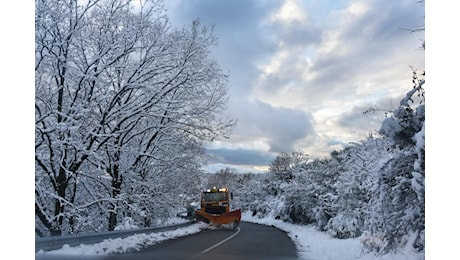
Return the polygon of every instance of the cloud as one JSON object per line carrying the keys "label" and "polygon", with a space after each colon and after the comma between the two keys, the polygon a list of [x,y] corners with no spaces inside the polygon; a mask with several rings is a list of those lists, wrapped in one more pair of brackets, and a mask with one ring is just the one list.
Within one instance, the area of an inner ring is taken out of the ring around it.
{"label": "cloud", "polygon": [[[298,32],[296,40],[285,37],[296,31],[299,27],[277,30],[275,25],[272,32],[277,36],[278,41],[283,43],[272,55],[269,63],[264,67],[263,74],[259,76],[256,92],[257,97],[269,103],[279,106],[308,104],[309,98],[318,102],[331,99],[356,99],[357,90],[361,85],[371,82],[374,90],[382,88],[378,83],[400,80],[402,73],[407,72],[410,79],[409,64],[413,62],[416,67],[424,67],[420,61],[424,54],[416,50],[419,35],[415,36],[400,28],[406,26],[411,23],[418,24],[423,21],[422,16],[418,22],[412,18],[407,18],[410,22],[403,20],[407,17],[414,17],[413,13],[417,10],[413,3],[409,6],[406,1],[390,3],[382,1],[367,1],[363,3],[356,2],[346,9],[329,13],[328,18],[336,22],[318,27],[312,22],[307,24],[304,34]],[[315,37],[310,38],[299,45],[297,41],[308,34],[310,30]],[[388,90],[401,89],[401,85],[393,84]],[[312,113],[315,109],[313,105],[307,107]],[[361,98],[368,93],[359,93]],[[277,95],[271,95],[275,89]]]}
{"label": "cloud", "polygon": [[289,152],[295,150],[294,146],[297,141],[316,134],[314,129],[311,115],[302,111],[289,108],[279,107],[275,107],[267,103],[255,100],[256,101],[242,101],[239,108],[233,114],[239,118],[239,123],[230,140],[237,142],[263,142],[268,145],[267,150],[274,153],[285,152]]}
{"label": "cloud", "polygon": [[253,150],[272,153],[293,151],[300,148],[313,157],[319,155],[323,156],[349,142],[361,140],[377,128],[384,117],[383,113],[365,114],[361,113],[371,106],[380,106],[385,101],[399,102],[399,96],[404,95],[411,87],[412,66],[424,70],[424,53],[418,49],[424,36],[423,32],[414,34],[400,28],[411,28],[424,24],[424,8],[412,0],[391,1],[375,0],[338,1],[334,0],[312,1],[300,1],[290,0],[280,1],[222,0],[169,0],[165,3],[170,6],[172,20],[180,24],[190,24],[193,19],[200,18],[203,24],[214,25],[220,43],[213,51],[213,55],[229,76],[229,93],[230,97],[228,114],[239,121],[230,138],[215,148]]}
{"label": "cloud", "polygon": [[268,165],[275,157],[273,154],[266,152],[254,150],[240,149],[242,148],[236,149],[229,149],[222,148],[218,149],[206,149],[211,158],[209,163],[218,163],[238,165]]}
{"label": "cloud", "polygon": [[265,173],[269,170],[269,166],[265,165],[239,165],[231,164],[215,163],[211,163],[206,165],[201,169],[205,172],[210,173],[216,173],[220,171],[221,170],[230,169],[235,170],[236,173],[249,173],[258,174]]}
{"label": "cloud", "polygon": [[234,170],[239,173],[265,173],[268,169],[268,165],[273,161],[276,156],[276,154],[255,149],[250,149],[238,148],[234,149],[228,148],[208,148],[207,153],[210,157],[208,164],[204,168],[205,172],[215,173],[222,169],[230,168]]}
{"label": "cloud", "polygon": [[[193,19],[198,19],[204,24],[210,26],[214,25],[215,34],[219,39],[219,45],[214,54],[218,60],[220,60],[224,70],[228,69],[235,75],[240,78],[240,74],[252,66],[253,62],[258,60],[272,51],[275,46],[270,40],[270,32],[263,26],[262,21],[264,16],[279,5],[279,1],[263,1],[233,0],[229,1],[207,0],[194,1],[184,0],[175,0],[174,2],[166,1],[171,10],[168,13],[176,24],[186,25],[190,24]],[[236,85],[236,87],[246,88],[244,86],[240,86]],[[239,73],[233,73],[235,71]]]}

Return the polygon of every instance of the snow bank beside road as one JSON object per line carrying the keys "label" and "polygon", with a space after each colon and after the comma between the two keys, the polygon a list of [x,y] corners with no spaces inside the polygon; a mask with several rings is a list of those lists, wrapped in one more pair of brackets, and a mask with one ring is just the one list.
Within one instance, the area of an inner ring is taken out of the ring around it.
{"label": "snow bank beside road", "polygon": [[173,230],[147,234],[138,234],[125,238],[107,239],[99,243],[87,245],[82,245],[75,247],[71,247],[65,244],[61,249],[44,252],[42,250],[36,253],[36,257],[43,257],[47,255],[51,255],[56,256],[56,255],[77,256],[97,256],[108,255],[118,253],[122,253],[130,251],[139,250],[145,247],[153,245],[163,241],[189,235],[197,233],[204,229],[210,228],[206,223],[197,223],[186,227]]}
{"label": "snow bank beside road", "polygon": [[284,231],[289,235],[296,245],[298,250],[298,254],[301,259],[318,260],[335,260],[339,259],[344,260],[421,260],[425,259],[425,255],[423,253],[419,253],[409,250],[400,253],[377,256],[376,255],[363,252],[363,247],[359,238],[349,239],[339,239],[333,238],[329,235],[323,232],[318,231],[314,225],[299,225],[285,222],[268,217],[260,219],[252,216],[251,212],[244,212],[242,215],[242,221],[274,226]]}

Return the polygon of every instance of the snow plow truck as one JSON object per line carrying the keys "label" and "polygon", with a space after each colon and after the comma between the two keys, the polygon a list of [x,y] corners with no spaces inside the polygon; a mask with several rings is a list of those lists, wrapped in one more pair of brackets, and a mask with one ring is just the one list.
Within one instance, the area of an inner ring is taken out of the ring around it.
{"label": "snow plow truck", "polygon": [[234,229],[238,227],[240,223],[241,217],[241,209],[230,211],[230,200],[234,198],[232,198],[232,193],[229,192],[227,188],[218,188],[214,187],[202,192],[201,197],[200,209],[195,210],[195,216],[196,220],[211,224],[215,226],[229,226]]}

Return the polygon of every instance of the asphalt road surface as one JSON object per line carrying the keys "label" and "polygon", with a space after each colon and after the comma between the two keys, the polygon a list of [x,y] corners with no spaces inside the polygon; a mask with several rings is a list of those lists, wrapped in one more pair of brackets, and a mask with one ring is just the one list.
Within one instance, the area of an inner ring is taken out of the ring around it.
{"label": "asphalt road surface", "polygon": [[175,260],[183,260],[187,259],[194,260],[206,260],[210,259],[231,260],[235,259],[242,260],[250,259],[287,260],[297,259],[296,248],[292,241],[285,232],[273,227],[244,222],[241,222],[240,226],[236,230],[226,229],[220,229],[204,230],[196,234],[172,240],[168,240],[145,249],[141,251],[110,256],[103,259],[126,260],[130,259],[143,260],[166,259]]}
{"label": "asphalt road surface", "polygon": [[145,248],[141,251],[136,251],[127,253],[105,256],[88,256],[42,255],[36,256],[36,260],[141,260],[206,260],[210,259],[217,260],[244,260],[248,259],[255,260],[259,259],[268,260],[290,260],[297,259],[296,247],[286,233],[273,227],[244,222],[241,222],[239,227],[235,230],[229,229],[215,229],[203,230],[199,233],[171,240],[167,240],[155,245]]}

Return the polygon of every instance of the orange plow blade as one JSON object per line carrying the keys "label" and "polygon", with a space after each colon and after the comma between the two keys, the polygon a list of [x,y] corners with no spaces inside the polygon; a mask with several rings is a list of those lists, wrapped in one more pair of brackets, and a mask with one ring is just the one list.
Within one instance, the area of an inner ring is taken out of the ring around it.
{"label": "orange plow blade", "polygon": [[197,220],[216,225],[227,224],[232,224],[238,226],[240,222],[241,218],[241,211],[242,210],[238,209],[227,213],[217,214],[210,214],[199,210],[195,211],[195,213]]}

